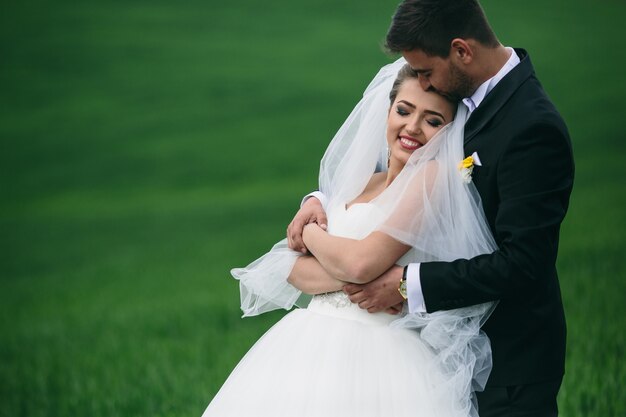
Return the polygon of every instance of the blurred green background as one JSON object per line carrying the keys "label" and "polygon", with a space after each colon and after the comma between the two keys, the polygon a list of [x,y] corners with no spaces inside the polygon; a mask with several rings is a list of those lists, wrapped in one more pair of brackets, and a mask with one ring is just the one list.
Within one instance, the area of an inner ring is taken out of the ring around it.
{"label": "blurred green background", "polygon": [[[378,68],[391,60],[379,48],[398,0],[293,2],[289,0],[217,2],[210,1],[41,1],[3,2],[0,18],[0,416],[199,416],[239,358],[284,312],[240,320],[238,287],[228,269],[247,264],[280,240],[303,195],[316,188],[318,163],[326,146]],[[484,1],[483,5],[502,43],[528,49],[540,78],[569,125],[576,155],[577,175],[570,211],[562,229],[559,269],[569,327],[567,370],[559,401],[563,416],[626,416],[625,307],[626,188],[621,165],[625,149],[623,124],[626,56],[622,41],[626,4],[622,1]]]}

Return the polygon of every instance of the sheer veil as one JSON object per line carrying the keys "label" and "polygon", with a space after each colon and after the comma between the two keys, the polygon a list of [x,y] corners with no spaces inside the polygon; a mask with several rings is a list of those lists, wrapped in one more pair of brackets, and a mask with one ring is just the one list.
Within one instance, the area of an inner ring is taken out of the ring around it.
{"label": "sheer veil", "polygon": [[[450,261],[461,258],[468,259],[478,255],[492,252],[497,248],[480,206],[480,200],[473,184],[463,180],[458,165],[464,159],[463,138],[466,109],[460,104],[454,121],[438,132],[427,145],[415,151],[402,171],[385,191],[370,202],[384,214],[374,229],[385,233],[410,246],[410,250],[398,263],[405,264],[413,262]],[[390,104],[388,96],[399,69],[407,62],[399,60],[382,68],[367,88],[362,98],[332,140],[321,162],[319,181],[319,188],[329,200],[328,207],[349,202],[360,195],[384,154],[386,160],[386,119]],[[441,368],[452,386],[466,390],[467,412],[476,416],[476,409],[469,401],[471,391],[484,388],[491,366],[491,352],[488,338],[479,330],[496,304],[487,303],[460,309],[426,314],[404,314],[392,323],[393,326],[415,329],[435,353],[436,359],[432,365]],[[245,268],[232,269],[233,276],[240,280],[241,306],[245,317],[280,308],[288,309],[302,301],[301,293],[285,281],[299,254],[289,250],[284,239],[268,253]]]}

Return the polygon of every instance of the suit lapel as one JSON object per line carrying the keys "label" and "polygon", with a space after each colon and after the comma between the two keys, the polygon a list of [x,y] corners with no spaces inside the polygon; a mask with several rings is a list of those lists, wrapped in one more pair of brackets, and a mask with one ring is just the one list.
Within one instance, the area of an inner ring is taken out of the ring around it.
{"label": "suit lapel", "polygon": [[530,58],[525,50],[521,49],[514,49],[520,58],[520,63],[507,74],[492,90],[470,116],[465,126],[465,134],[464,145],[467,145],[483,128],[494,116],[498,111],[510,98],[524,81],[530,77],[534,72]]}

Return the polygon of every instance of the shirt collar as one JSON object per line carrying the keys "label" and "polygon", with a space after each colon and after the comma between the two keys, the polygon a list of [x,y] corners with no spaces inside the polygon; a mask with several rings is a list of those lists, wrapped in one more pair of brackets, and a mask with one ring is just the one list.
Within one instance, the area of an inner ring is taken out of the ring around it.
{"label": "shirt collar", "polygon": [[501,69],[491,78],[482,83],[471,96],[462,100],[469,110],[468,115],[478,107],[489,93],[497,84],[503,78],[517,65],[520,63],[520,59],[513,49],[509,47],[505,47],[510,53],[510,57]]}

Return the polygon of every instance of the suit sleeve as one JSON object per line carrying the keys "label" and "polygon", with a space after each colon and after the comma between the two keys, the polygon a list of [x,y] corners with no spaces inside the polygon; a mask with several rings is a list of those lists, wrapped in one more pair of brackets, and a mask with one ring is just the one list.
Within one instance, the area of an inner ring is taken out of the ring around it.
{"label": "suit sleeve", "polygon": [[554,273],[557,253],[560,225],[566,213],[573,183],[574,169],[571,147],[565,128],[560,128],[553,123],[539,122],[531,125],[511,139],[496,166],[496,187],[499,199],[494,225],[494,234],[499,247],[494,253],[480,256],[467,260],[422,263],[420,268],[421,284],[427,311],[447,310],[499,299],[504,299],[539,290]]}

